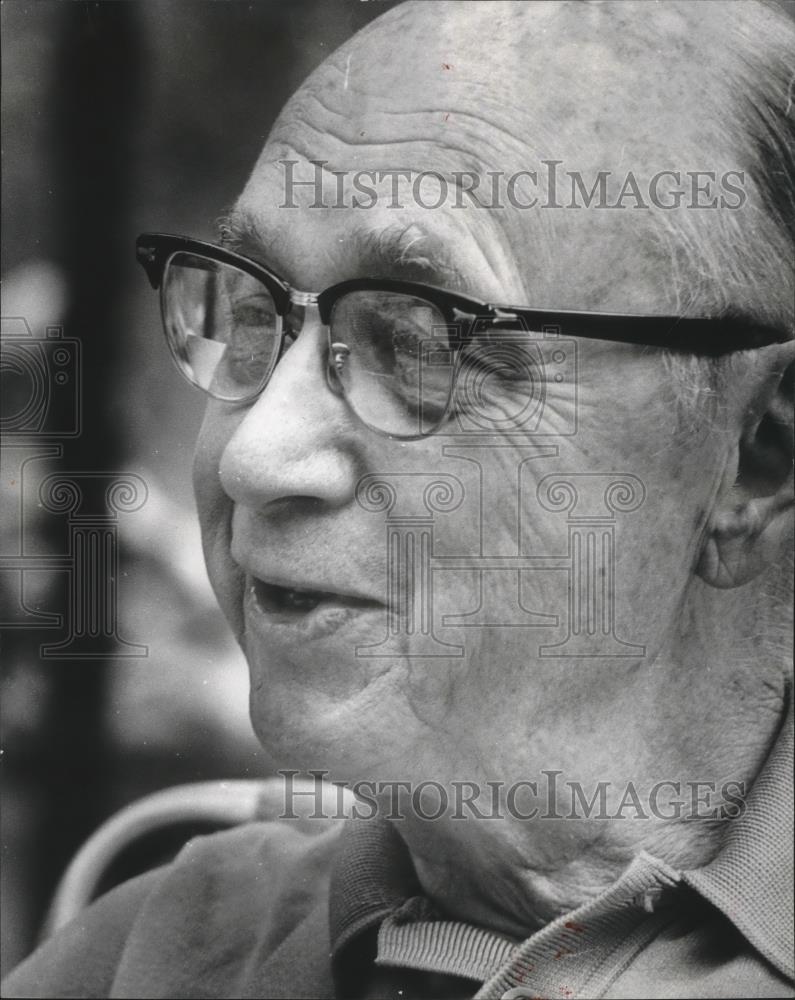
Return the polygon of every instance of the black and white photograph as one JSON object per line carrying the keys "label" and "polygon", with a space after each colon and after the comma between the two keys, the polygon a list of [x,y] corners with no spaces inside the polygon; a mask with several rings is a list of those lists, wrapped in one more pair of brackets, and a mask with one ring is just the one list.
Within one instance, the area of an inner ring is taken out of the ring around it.
{"label": "black and white photograph", "polygon": [[0,845],[0,995],[5,998],[321,998],[327,1000],[584,1000],[795,997],[793,829],[793,635],[795,356],[795,0],[2,0],[2,229],[0,455]]}

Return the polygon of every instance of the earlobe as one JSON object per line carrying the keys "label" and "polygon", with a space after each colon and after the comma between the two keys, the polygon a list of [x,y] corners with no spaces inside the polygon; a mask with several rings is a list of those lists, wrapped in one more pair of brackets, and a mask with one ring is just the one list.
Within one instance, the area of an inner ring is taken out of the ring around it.
{"label": "earlobe", "polygon": [[696,570],[697,575],[713,587],[724,589],[739,587],[751,581],[767,568],[781,561],[785,546],[792,544],[794,499],[793,494],[793,387],[795,383],[795,363],[791,362],[794,344],[780,347],[780,354],[757,399],[756,418],[744,427],[739,437],[733,463],[713,510]]}
{"label": "earlobe", "polygon": [[722,513],[715,516],[700,557],[696,572],[704,581],[719,589],[729,589],[745,585],[779,559],[792,533],[793,497],[777,496],[749,501],[730,514]]}

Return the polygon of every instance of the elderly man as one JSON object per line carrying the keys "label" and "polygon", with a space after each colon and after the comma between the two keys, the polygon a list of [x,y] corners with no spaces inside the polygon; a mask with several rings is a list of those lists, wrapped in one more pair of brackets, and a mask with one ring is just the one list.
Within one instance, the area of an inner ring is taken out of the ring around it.
{"label": "elderly man", "polygon": [[[249,660],[252,721],[276,768],[290,768],[273,820],[191,842],[173,864],[113,890],[12,974],[5,996],[558,997],[792,996],[791,740],[786,620],[792,523],[793,230],[792,24],[774,6],[666,4],[408,4],[388,11],[325,62],[286,105],[215,247],[180,237],[142,236],[138,255],[162,297],[167,339],[181,372],[211,397],[196,451],[195,481],[207,563],[217,597]],[[292,777],[310,769],[355,791],[347,820],[327,805],[298,808]]]}

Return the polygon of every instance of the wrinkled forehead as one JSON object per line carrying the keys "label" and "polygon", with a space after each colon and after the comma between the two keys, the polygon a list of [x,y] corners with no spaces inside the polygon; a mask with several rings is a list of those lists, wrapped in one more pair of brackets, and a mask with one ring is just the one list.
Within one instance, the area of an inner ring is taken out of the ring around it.
{"label": "wrinkled forehead", "polygon": [[[704,310],[729,307],[723,275],[739,270],[731,256],[746,215],[749,229],[759,228],[759,195],[745,184],[746,165],[712,110],[721,100],[695,101],[700,81],[726,76],[692,40],[692,25],[679,7],[645,17],[632,5],[421,4],[403,6],[376,20],[319,68],[291,99],[278,120],[236,209],[238,215],[300,283],[321,278],[300,273],[308,247],[321,256],[339,257],[342,270],[371,263],[386,266],[390,260],[430,262],[428,277],[458,275],[466,289],[484,295],[499,293],[559,308],[676,312],[685,302]],[[616,7],[633,7],[622,26]],[[387,255],[372,252],[387,243]],[[335,272],[335,281],[355,275]]]}

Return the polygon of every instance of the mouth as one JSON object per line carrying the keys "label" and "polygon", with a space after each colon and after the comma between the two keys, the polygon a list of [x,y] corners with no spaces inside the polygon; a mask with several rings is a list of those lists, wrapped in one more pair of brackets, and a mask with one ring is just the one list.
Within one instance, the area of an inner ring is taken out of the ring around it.
{"label": "mouth", "polygon": [[252,577],[251,583],[255,598],[262,609],[274,613],[279,612],[301,614],[310,612],[322,604],[347,605],[353,607],[384,607],[378,602],[331,591],[288,587]]}
{"label": "mouth", "polygon": [[350,594],[321,589],[282,585],[250,575],[247,581],[247,596],[246,607],[249,616],[257,625],[273,629],[286,628],[300,632],[304,638],[320,638],[330,635],[364,615],[375,613],[386,614],[386,607],[382,602]]}

